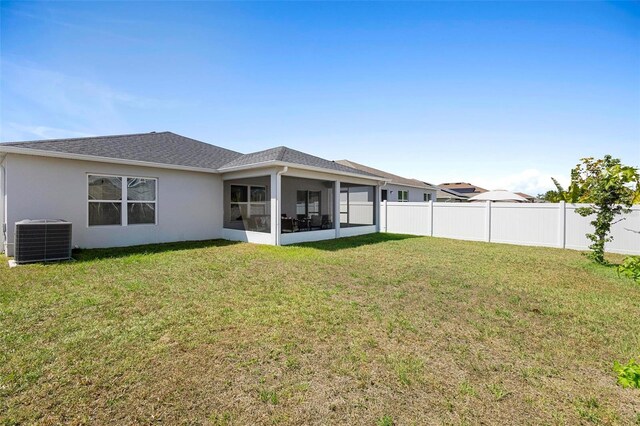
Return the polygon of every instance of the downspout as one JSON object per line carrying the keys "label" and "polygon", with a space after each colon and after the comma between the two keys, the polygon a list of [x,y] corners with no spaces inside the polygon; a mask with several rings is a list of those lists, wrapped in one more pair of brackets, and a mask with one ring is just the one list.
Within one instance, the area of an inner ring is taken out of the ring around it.
{"label": "downspout", "polygon": [[281,179],[282,175],[288,172],[288,166],[284,166],[281,171],[277,172],[277,176],[276,181],[278,183],[274,189],[276,193],[276,228],[275,230],[276,234],[276,245],[278,246],[280,245],[281,227],[281,202],[282,204],[281,193],[282,183]]}
{"label": "downspout", "polygon": [[6,214],[7,213],[6,204],[7,199],[6,196],[6,173],[5,168],[4,161],[7,155],[6,153],[0,153],[0,205],[2,209],[0,213],[1,220],[0,221],[0,231],[2,234],[2,246],[0,246],[0,253],[4,252],[5,254],[7,253],[8,243],[7,239]]}
{"label": "downspout", "polygon": [[[388,181],[379,181],[380,191],[380,198],[382,195],[382,188],[386,187],[386,186],[388,183]],[[382,200],[378,200],[378,203],[382,203]]]}

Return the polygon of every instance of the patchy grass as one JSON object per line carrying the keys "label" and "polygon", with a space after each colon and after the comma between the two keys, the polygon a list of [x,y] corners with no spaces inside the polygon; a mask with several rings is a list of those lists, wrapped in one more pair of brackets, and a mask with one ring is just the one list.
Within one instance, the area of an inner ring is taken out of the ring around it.
{"label": "patchy grass", "polygon": [[382,234],[289,247],[271,247],[215,241],[78,252],[75,262],[7,268],[4,261],[0,267],[0,418],[2,423],[143,424],[359,424],[633,424],[640,421],[640,390],[618,387],[612,362],[640,356],[640,285],[618,277],[614,269],[592,265],[579,252]]}

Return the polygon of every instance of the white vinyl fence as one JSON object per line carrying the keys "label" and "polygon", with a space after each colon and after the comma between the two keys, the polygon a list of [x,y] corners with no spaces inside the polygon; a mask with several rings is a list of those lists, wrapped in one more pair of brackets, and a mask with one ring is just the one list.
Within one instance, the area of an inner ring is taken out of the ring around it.
{"label": "white vinyl fence", "polygon": [[[385,232],[514,244],[587,250],[590,242],[584,234],[593,232],[592,217],[583,217],[575,212],[576,208],[587,205],[559,203],[455,203],[437,202],[419,203],[397,202],[383,202],[381,206],[381,231]],[[625,218],[612,226],[612,235],[615,239],[606,245],[606,251],[627,254],[640,254],[640,206],[634,206],[629,214],[616,217]]]}

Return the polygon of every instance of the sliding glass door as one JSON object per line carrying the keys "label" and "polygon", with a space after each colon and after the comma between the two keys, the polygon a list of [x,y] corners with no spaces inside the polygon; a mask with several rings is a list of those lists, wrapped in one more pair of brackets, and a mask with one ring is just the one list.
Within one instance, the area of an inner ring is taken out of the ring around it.
{"label": "sliding glass door", "polygon": [[297,192],[296,213],[299,218],[302,217],[310,219],[314,216],[320,216],[321,212],[321,191],[313,191],[299,190]]}

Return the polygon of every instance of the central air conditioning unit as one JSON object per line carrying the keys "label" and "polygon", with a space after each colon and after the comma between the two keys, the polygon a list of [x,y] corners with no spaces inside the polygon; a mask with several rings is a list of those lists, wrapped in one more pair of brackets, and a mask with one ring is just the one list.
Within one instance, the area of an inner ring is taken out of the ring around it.
{"label": "central air conditioning unit", "polygon": [[72,247],[72,223],[62,220],[56,220],[45,219],[41,220],[23,220],[15,223],[15,234],[14,259],[17,264],[35,262],[44,262],[70,259]]}

